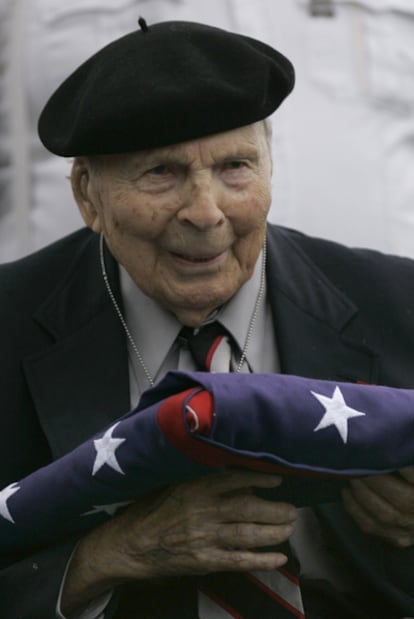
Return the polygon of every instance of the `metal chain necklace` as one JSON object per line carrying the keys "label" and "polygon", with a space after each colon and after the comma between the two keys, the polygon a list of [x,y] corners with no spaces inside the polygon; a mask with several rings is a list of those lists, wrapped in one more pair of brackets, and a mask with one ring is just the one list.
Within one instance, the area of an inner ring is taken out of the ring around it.
{"label": "metal chain necklace", "polygon": [[[145,375],[150,386],[153,387],[155,382],[130,332],[125,319],[113,292],[110,284],[106,269],[104,255],[104,238],[102,233],[100,234],[99,251],[102,276],[109,296],[123,328],[130,344]],[[265,238],[263,246],[261,271],[259,288],[254,307],[250,320],[241,356],[238,364],[234,373],[240,373],[247,356],[247,352],[254,329],[259,309],[264,295],[265,287],[265,275],[267,250]]]}

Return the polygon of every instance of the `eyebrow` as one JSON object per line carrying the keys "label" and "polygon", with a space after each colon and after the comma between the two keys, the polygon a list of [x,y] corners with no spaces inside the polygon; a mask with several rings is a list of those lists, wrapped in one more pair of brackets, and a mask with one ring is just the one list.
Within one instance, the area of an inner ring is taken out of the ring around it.
{"label": "eyebrow", "polygon": [[256,162],[260,157],[260,153],[258,149],[253,148],[249,149],[244,148],[237,151],[229,153],[228,155],[225,155],[219,159],[221,163],[222,162],[234,160],[244,160],[244,159]]}
{"label": "eyebrow", "polygon": [[[164,151],[150,152],[146,155],[137,158],[131,161],[131,167],[136,170],[161,164],[185,166],[191,165],[192,159],[187,153],[177,152],[172,152],[167,149]],[[258,149],[253,147],[243,147],[233,149],[223,149],[222,153],[218,153],[213,162],[213,166],[228,161],[243,159],[254,161],[258,160],[260,155]]]}

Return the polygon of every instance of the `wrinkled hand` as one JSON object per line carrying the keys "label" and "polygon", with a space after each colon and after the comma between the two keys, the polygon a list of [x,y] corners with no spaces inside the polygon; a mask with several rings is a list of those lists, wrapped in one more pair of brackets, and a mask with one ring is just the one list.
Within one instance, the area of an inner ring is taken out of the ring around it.
{"label": "wrinkled hand", "polygon": [[292,524],[296,517],[296,511],[294,507],[285,503],[277,503],[256,497],[252,492],[252,487],[268,488],[280,485],[280,478],[264,474],[243,471],[233,471],[178,485],[170,488],[151,500],[146,499],[139,501],[125,512],[117,532],[116,552],[125,576],[131,576],[151,578],[169,575],[203,573],[230,570],[274,569],[286,562],[285,556],[277,552],[257,552],[256,549],[279,544],[287,539],[293,531]]}
{"label": "wrinkled hand", "polygon": [[349,488],[343,491],[343,499],[346,510],[365,533],[378,536],[398,547],[408,547],[414,545],[414,465],[400,470],[398,474],[393,474],[370,477],[351,481]]}
{"label": "wrinkled hand", "polygon": [[170,487],[154,495],[139,500],[113,519],[91,532],[80,542],[70,566],[63,593],[63,609],[68,614],[100,593],[129,580],[159,579],[164,577],[226,571],[273,570],[284,564],[288,558],[278,551],[259,551],[267,546],[276,546],[289,538],[293,531],[293,524],[297,516],[296,509],[290,504],[265,500],[254,495],[252,488],[275,488],[282,482],[277,476],[247,471],[230,471]]}

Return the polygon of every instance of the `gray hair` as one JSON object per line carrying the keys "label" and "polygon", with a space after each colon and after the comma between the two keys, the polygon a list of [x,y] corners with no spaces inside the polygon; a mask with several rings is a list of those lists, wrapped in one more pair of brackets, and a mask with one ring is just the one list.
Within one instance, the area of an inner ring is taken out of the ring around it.
{"label": "gray hair", "polygon": [[272,140],[273,129],[271,117],[268,117],[263,120],[265,131],[266,137],[269,143],[269,145],[271,148]]}

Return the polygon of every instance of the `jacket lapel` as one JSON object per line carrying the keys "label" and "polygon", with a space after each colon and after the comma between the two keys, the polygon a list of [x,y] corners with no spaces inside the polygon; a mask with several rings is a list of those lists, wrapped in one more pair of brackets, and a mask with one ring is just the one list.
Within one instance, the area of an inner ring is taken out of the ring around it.
{"label": "jacket lapel", "polygon": [[[40,353],[25,359],[23,365],[30,391],[43,429],[49,442],[54,459],[59,457],[129,410],[129,395],[127,355],[123,332],[105,289],[99,267],[98,242],[94,235],[86,246],[82,248],[69,273],[62,275],[62,284],[45,302],[36,313],[35,320],[52,337],[53,343]],[[108,270],[114,289],[118,290],[117,269],[113,260],[107,255]]]}
{"label": "jacket lapel", "polygon": [[335,380],[372,383],[376,383],[376,369],[375,356],[371,350],[362,346],[349,334],[348,327],[358,313],[358,308],[331,283],[306,257],[299,246],[291,240],[287,231],[269,226],[268,239],[269,265],[267,276],[268,294],[273,313],[276,332],[276,341],[279,354],[282,372],[292,374]]}

